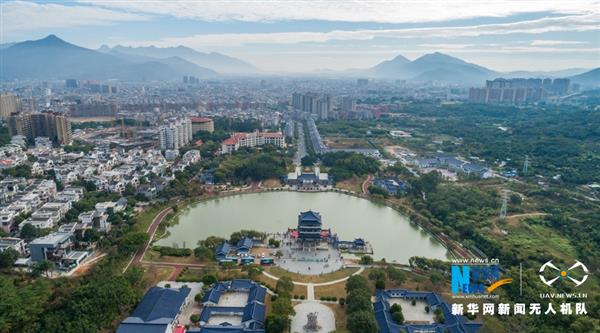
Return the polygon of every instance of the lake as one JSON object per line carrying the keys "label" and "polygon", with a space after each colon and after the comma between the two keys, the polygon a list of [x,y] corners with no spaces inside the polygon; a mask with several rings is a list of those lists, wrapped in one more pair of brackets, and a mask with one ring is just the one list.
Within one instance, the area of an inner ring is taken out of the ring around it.
{"label": "lake", "polygon": [[273,233],[286,231],[288,227],[296,228],[299,211],[313,210],[321,214],[324,229],[331,229],[342,240],[352,240],[356,238],[363,238],[372,244],[375,259],[385,258],[389,262],[408,263],[408,259],[413,256],[419,256],[438,259],[448,259],[448,252],[440,243],[419,227],[411,224],[406,216],[387,206],[345,194],[330,192],[312,192],[268,192],[236,195],[195,203],[181,210],[174,224],[168,228],[169,236],[156,242],[157,245],[194,248],[198,241],[210,236],[218,236],[227,238],[234,232],[243,229],[250,229]]}

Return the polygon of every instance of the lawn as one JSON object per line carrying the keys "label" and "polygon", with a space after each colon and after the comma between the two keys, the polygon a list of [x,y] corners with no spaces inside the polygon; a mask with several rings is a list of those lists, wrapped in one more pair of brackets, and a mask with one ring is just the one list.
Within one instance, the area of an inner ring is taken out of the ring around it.
{"label": "lawn", "polygon": [[331,281],[341,279],[349,276],[358,271],[358,268],[353,267],[351,268],[345,268],[331,273],[320,275],[303,275],[295,273],[290,272],[279,267],[273,266],[274,267],[267,268],[266,271],[275,276],[280,277],[286,276],[291,278],[293,281],[306,283],[310,282],[315,283],[319,283]]}

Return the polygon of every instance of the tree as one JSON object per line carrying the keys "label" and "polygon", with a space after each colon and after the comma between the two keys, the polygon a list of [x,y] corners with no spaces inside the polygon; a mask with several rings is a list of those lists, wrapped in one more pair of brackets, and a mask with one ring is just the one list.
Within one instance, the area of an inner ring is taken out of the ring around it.
{"label": "tree", "polygon": [[281,315],[286,317],[286,318],[295,314],[291,300],[291,298],[287,296],[278,296],[277,299],[272,302],[272,312],[277,315]]}
{"label": "tree", "polygon": [[403,324],[404,322],[404,317],[402,311],[398,311],[400,312],[396,312],[392,313],[392,318],[399,324]]}
{"label": "tree", "polygon": [[271,314],[266,317],[265,322],[265,327],[266,333],[283,333],[288,331],[289,325],[289,320],[287,316]]}
{"label": "tree", "polygon": [[55,266],[54,262],[47,260],[43,260],[39,262],[34,266],[33,271],[34,275],[41,275],[42,273],[47,276],[49,272],[53,270]]}
{"label": "tree", "polygon": [[346,301],[346,312],[351,313],[359,311],[372,311],[371,294],[368,290],[364,289],[357,289],[348,294]]}
{"label": "tree", "polygon": [[365,265],[370,265],[374,262],[372,257],[368,255],[365,255],[360,258],[360,264]]}
{"label": "tree", "polygon": [[386,275],[384,270],[382,269],[377,268],[371,270],[368,275],[369,280],[375,281],[378,280],[386,280]]}
{"label": "tree", "polygon": [[190,317],[190,321],[194,324],[197,324],[198,323],[200,319],[198,315],[196,314],[192,314]]}
{"label": "tree", "polygon": [[209,274],[202,276],[202,280],[203,284],[207,285],[211,285],[217,282],[219,280],[213,275]]}
{"label": "tree", "polygon": [[352,333],[378,333],[378,326],[374,316],[371,311],[359,311],[350,314],[347,319],[347,329]]}
{"label": "tree", "polygon": [[397,283],[401,284],[405,282],[406,280],[406,275],[403,271],[392,266],[387,267],[387,274],[390,279]]}
{"label": "tree", "polygon": [[122,237],[118,243],[118,250],[120,254],[125,255],[130,255],[143,248],[150,237],[144,232],[131,232],[126,234]]}
{"label": "tree", "polygon": [[399,303],[394,303],[390,308],[390,312],[393,313],[398,312],[402,312],[402,308]]}
{"label": "tree", "polygon": [[19,253],[15,250],[11,248],[8,248],[0,253],[0,268],[11,268],[19,256]]}
{"label": "tree", "polygon": [[317,161],[317,157],[314,155],[305,155],[301,160],[301,165],[307,167],[314,165]]}
{"label": "tree", "polygon": [[368,290],[368,284],[367,280],[363,277],[359,275],[353,275],[347,280],[345,288],[347,293],[351,293],[353,290],[362,289]]}
{"label": "tree", "polygon": [[444,323],[445,319],[444,315],[441,309],[442,308],[437,307],[434,311],[434,318],[435,322],[440,323]]}
{"label": "tree", "polygon": [[277,281],[276,286],[276,290],[279,295],[291,295],[292,292],[294,288],[294,286],[293,282],[290,277],[284,276]]}
{"label": "tree", "polygon": [[38,228],[29,223],[25,223],[21,229],[20,233],[20,237],[28,242],[34,239],[35,238],[40,236],[41,232],[42,231]]}
{"label": "tree", "polygon": [[204,260],[211,259],[213,256],[213,251],[210,249],[204,246],[200,246],[194,249],[194,256],[200,260]]}
{"label": "tree", "polygon": [[384,290],[386,286],[386,283],[384,279],[378,279],[375,284],[376,289],[379,290]]}
{"label": "tree", "polygon": [[263,270],[261,266],[256,264],[248,264],[250,265],[245,265],[242,269],[242,270],[247,272],[249,278],[252,279],[256,278],[257,276],[261,275]]}

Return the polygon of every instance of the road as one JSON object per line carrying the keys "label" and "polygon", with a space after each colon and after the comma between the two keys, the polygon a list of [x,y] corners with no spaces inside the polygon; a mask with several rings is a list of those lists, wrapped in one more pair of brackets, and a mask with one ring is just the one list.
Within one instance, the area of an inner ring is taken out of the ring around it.
{"label": "road", "polygon": [[369,186],[370,186],[374,178],[375,177],[371,174],[369,174],[367,178],[363,183],[362,186],[362,190],[363,194],[367,195],[369,193],[368,190]]}
{"label": "road", "polygon": [[137,252],[132,258],[124,269],[123,273],[133,264],[139,264],[144,256],[145,253],[149,247],[160,224],[164,218],[168,213],[172,211],[171,206],[162,210],[153,220],[146,231],[149,236],[149,238],[144,248],[137,251]]}
{"label": "road", "polygon": [[307,154],[306,151],[305,142],[304,131],[302,122],[298,122],[296,121],[295,123],[298,128],[298,136],[299,134],[297,141],[297,151],[294,157],[294,163],[297,167],[301,165],[301,159]]}

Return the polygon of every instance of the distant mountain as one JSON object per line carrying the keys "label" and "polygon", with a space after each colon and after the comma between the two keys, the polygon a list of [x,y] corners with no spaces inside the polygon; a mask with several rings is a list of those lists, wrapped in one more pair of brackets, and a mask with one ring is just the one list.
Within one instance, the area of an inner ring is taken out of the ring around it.
{"label": "distant mountain", "polygon": [[535,77],[544,78],[562,78],[577,75],[589,71],[589,69],[583,68],[570,68],[568,69],[552,71],[515,71],[502,74],[503,77],[508,78],[518,78],[516,77],[525,78]]}
{"label": "distant mountain", "polygon": [[174,47],[161,48],[153,46],[145,47],[130,47],[118,45],[111,48],[104,44],[98,51],[105,52],[116,51],[123,54],[138,56],[145,56],[163,59],[161,58],[179,57],[202,67],[209,68],[220,73],[229,74],[255,74],[259,72],[257,68],[250,64],[241,60],[218,53],[214,52],[208,53],[203,53],[187,47],[182,46]]}
{"label": "distant mountain", "polygon": [[458,58],[437,52],[420,57],[411,62],[403,56],[398,56],[391,60],[383,62],[365,71],[366,75],[385,78],[406,79],[419,82],[434,81],[462,83],[470,84],[475,83],[480,83],[484,80],[497,76],[496,72],[481,66],[467,62]]}
{"label": "distant mountain", "polygon": [[113,50],[111,50],[105,53],[123,60],[136,63],[157,62],[170,66],[174,70],[182,76],[185,75],[191,75],[199,77],[213,77],[219,75],[214,70],[202,67],[188,61],[179,57],[171,57],[162,59],[138,55],[132,55]]}
{"label": "distant mountain", "polygon": [[372,74],[384,76],[388,76],[391,73],[397,73],[402,71],[406,65],[410,64],[410,60],[401,55],[399,55],[394,58],[395,59],[384,61],[373,67],[369,70]]}
{"label": "distant mountain", "polygon": [[573,83],[579,83],[582,87],[587,88],[593,88],[600,87],[600,67],[581,74],[570,77],[570,78]]}
{"label": "distant mountain", "polygon": [[191,64],[186,64],[177,59],[147,59],[143,61],[134,61],[126,58],[104,53],[70,44],[54,35],[50,35],[45,38],[39,40],[17,43],[5,49],[0,50],[0,79],[64,79],[68,78],[89,79],[116,79],[137,81],[138,80],[180,80],[183,75],[193,72],[202,77],[210,77],[218,75],[214,71]]}

